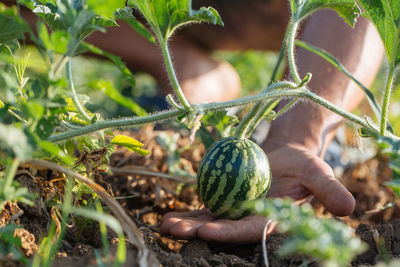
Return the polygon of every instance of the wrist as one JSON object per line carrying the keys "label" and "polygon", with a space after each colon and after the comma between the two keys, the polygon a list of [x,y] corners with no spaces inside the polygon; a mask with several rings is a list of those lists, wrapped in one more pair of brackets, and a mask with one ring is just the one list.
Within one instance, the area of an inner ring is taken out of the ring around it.
{"label": "wrist", "polygon": [[326,147],[332,139],[337,128],[342,120],[340,117],[333,114],[319,106],[315,105],[311,105],[307,102],[300,102],[291,109],[276,120],[272,122],[268,136],[263,146],[266,152],[272,151],[284,146],[293,145],[300,146],[317,155],[322,157]]}

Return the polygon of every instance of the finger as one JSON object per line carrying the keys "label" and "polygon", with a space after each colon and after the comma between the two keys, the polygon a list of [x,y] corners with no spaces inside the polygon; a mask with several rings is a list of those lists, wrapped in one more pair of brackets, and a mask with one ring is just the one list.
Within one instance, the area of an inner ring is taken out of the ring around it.
{"label": "finger", "polygon": [[303,181],[303,185],[320,200],[328,211],[337,216],[343,216],[350,215],[353,211],[355,207],[355,199],[347,189],[334,177],[334,173],[329,165],[321,159],[317,157],[314,157],[309,160]]}
{"label": "finger", "polygon": [[186,212],[172,212],[168,213],[163,217],[160,228],[161,232],[165,234],[174,236],[178,238],[185,239],[195,238],[197,235],[197,230],[200,226],[200,225],[216,219],[212,216],[211,216],[208,210],[204,209],[202,210],[198,210]]}
{"label": "finger", "polygon": [[[198,228],[197,233],[197,237],[208,241],[221,242],[239,243],[241,244],[258,242],[262,237],[263,229],[267,221],[267,218],[260,216],[252,215],[239,220],[218,220],[210,222],[203,224]],[[275,225],[269,229],[269,234],[274,229],[276,225]]]}

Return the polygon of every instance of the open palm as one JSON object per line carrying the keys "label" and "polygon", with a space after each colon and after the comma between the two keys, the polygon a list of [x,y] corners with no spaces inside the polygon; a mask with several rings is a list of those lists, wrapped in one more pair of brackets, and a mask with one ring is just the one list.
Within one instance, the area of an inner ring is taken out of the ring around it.
{"label": "open palm", "polygon": [[[348,190],[334,177],[333,172],[329,165],[320,158],[305,148],[299,145],[284,145],[275,150],[271,151],[267,153],[272,169],[272,185],[267,197],[290,197],[301,202],[309,196],[313,195],[323,203],[327,210],[336,215],[342,216],[351,214],[354,208],[355,200]],[[203,208],[205,209],[186,212],[172,212],[165,215],[162,222],[161,227],[162,232],[179,238],[185,239],[198,238],[211,241],[239,243],[249,243],[258,241],[262,238],[262,234],[267,218],[254,215],[247,216],[239,220],[217,219],[211,215],[207,208]]]}

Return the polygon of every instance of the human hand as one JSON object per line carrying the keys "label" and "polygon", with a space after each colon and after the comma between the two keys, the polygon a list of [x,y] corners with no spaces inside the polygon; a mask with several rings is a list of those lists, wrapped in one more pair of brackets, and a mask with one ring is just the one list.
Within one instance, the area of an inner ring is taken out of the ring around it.
{"label": "human hand", "polygon": [[[337,181],[330,166],[308,149],[303,146],[296,144],[286,144],[271,150],[265,146],[270,163],[272,174],[272,182],[268,197],[290,197],[302,203],[308,196],[313,195],[317,197],[325,206],[329,212],[341,216],[351,214],[355,205],[355,201],[353,197],[347,189]],[[267,218],[261,216],[251,215],[238,220],[218,219],[212,216],[208,209],[204,208],[205,209],[186,212],[172,212],[165,215],[161,224],[161,232],[183,239],[187,239],[198,238],[210,241],[237,243],[249,243],[261,240],[263,231]],[[274,227],[270,227],[269,232],[272,232]]]}

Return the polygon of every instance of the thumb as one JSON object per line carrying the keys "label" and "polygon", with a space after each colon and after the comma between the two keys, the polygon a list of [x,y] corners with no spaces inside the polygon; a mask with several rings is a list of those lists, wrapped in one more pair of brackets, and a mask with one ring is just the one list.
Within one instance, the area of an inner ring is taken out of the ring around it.
{"label": "thumb", "polygon": [[303,186],[313,193],[317,199],[321,201],[327,210],[333,214],[339,216],[346,216],[351,214],[355,207],[355,200],[351,193],[334,177],[333,171],[329,165],[317,156],[309,159],[305,173],[304,172]]}

